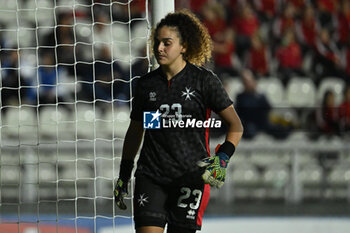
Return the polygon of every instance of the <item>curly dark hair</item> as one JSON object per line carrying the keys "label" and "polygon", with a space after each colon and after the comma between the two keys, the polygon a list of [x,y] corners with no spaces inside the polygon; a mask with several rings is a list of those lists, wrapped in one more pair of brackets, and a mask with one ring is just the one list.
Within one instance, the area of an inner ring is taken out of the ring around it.
{"label": "curly dark hair", "polygon": [[171,27],[175,27],[179,33],[180,43],[186,47],[186,51],[183,55],[184,59],[188,61],[193,64],[200,66],[205,64],[211,58],[212,46],[212,41],[207,29],[193,13],[186,9],[182,9],[182,10],[172,13],[167,14],[157,25],[152,33],[151,40],[153,51],[155,54],[154,41],[155,37],[161,27],[166,26]]}

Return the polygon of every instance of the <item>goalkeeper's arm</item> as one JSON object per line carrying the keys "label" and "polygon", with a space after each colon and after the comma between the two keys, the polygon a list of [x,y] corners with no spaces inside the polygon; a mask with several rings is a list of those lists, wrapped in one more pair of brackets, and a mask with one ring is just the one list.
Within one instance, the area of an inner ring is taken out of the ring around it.
{"label": "goalkeeper's arm", "polygon": [[144,131],[143,127],[142,122],[136,121],[131,120],[131,121],[126,134],[123,146],[122,157],[120,168],[119,177],[116,184],[114,191],[115,201],[117,205],[120,209],[126,209],[126,205],[124,203],[123,198],[127,195],[128,191],[127,189],[128,185],[131,175],[134,164],[134,160],[140,146],[143,136]]}
{"label": "goalkeeper's arm", "polygon": [[230,142],[231,143],[236,147],[239,143],[243,133],[243,127],[241,123],[240,119],[232,105],[225,109],[220,112],[219,111],[219,116],[223,119],[226,124],[228,129],[226,135],[226,141]]}
{"label": "goalkeeper's arm", "polygon": [[219,113],[220,117],[224,120],[228,127],[228,130],[226,134],[226,138],[225,142],[217,147],[216,154],[215,156],[199,161],[198,165],[207,167],[203,175],[204,181],[212,186],[220,188],[223,184],[225,180],[226,174],[226,168],[230,158],[233,154],[242,136],[243,132],[243,127],[239,118],[235,110],[232,105],[231,105]]}

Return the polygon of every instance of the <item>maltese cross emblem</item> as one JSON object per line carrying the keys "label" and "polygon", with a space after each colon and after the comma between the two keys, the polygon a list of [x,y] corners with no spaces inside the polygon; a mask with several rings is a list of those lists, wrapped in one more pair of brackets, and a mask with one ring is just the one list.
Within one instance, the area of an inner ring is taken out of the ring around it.
{"label": "maltese cross emblem", "polygon": [[185,96],[185,100],[191,100],[191,96],[193,96],[194,98],[195,94],[194,96],[195,91],[191,91],[191,88],[187,88],[186,86],[185,90],[187,91],[182,91],[182,96]]}
{"label": "maltese cross emblem", "polygon": [[144,194],[140,194],[140,196],[138,200],[137,200],[139,204],[140,208],[142,206],[145,206],[145,203],[148,203],[148,197],[145,197],[145,192]]}

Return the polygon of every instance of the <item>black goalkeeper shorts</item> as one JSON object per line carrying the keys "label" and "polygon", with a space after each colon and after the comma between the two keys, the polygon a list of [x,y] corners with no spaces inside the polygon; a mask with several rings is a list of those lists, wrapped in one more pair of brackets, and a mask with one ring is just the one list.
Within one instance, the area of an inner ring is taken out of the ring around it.
{"label": "black goalkeeper shorts", "polygon": [[[135,229],[144,226],[156,226],[164,228],[167,223],[168,227],[179,227],[194,230],[201,230],[202,218],[209,199],[210,191],[210,186],[204,183],[200,175],[188,175],[170,185],[161,185],[154,182],[149,178],[143,175],[138,175],[136,178],[134,197],[134,213]],[[199,178],[192,179],[197,176]]]}

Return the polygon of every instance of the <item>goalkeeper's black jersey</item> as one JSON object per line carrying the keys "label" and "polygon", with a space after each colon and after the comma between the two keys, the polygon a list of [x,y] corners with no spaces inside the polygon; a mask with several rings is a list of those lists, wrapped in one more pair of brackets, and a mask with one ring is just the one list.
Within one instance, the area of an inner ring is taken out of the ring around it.
{"label": "goalkeeper's black jersey", "polygon": [[169,81],[159,68],[140,78],[137,84],[133,104],[131,115],[131,119],[137,121],[143,121],[144,126],[161,127],[158,129],[146,129],[140,156],[137,165],[137,170],[136,174],[144,174],[152,178],[157,182],[166,184],[177,178],[194,171],[198,169],[196,162],[206,157],[210,154],[209,149],[209,131],[210,127],[219,126],[219,122],[212,119],[208,120],[211,111],[218,113],[232,104],[231,101],[217,76],[210,71],[200,67],[187,63],[184,69]]}

